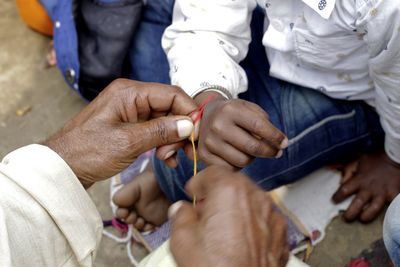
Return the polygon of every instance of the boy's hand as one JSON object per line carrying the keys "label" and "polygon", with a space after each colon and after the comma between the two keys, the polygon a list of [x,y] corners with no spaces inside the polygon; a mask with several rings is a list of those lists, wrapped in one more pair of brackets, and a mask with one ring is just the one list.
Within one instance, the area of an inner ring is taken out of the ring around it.
{"label": "boy's hand", "polygon": [[[238,99],[232,100],[227,100],[221,96],[208,103],[201,119],[198,146],[198,153],[201,160],[208,165],[219,165],[242,168],[246,166],[252,161],[254,157],[279,157],[283,154],[282,150],[288,146],[288,138],[270,122],[267,113],[257,105],[250,102]],[[200,105],[211,94],[216,94],[213,92],[207,92],[199,95],[195,100]]]}
{"label": "boy's hand", "polygon": [[241,266],[256,267],[284,267],[288,259],[288,248],[286,236],[286,221],[274,208],[271,200],[268,194],[258,187],[247,177],[243,173],[233,172],[226,168],[218,166],[212,166],[201,172],[190,180],[186,188],[189,194],[194,194],[201,200],[196,207],[186,202],[179,202],[170,207],[170,214],[172,218],[172,230],[170,246],[172,254],[179,266],[204,266],[237,267]]}
{"label": "boy's hand", "polygon": [[375,154],[365,154],[360,157],[357,162],[350,163],[344,168],[342,184],[333,197],[334,202],[340,202],[354,194],[356,195],[343,217],[350,222],[358,218],[363,222],[369,222],[376,218],[383,209],[386,203],[391,202],[400,192],[400,165],[394,162],[383,151]]}

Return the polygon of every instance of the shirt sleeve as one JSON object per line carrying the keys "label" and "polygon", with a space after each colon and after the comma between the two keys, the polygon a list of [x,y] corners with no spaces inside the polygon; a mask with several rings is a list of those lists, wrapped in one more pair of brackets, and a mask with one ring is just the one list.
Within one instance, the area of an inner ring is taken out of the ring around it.
{"label": "shirt sleeve", "polygon": [[[177,267],[177,265],[170,250],[170,241],[169,239],[161,246],[150,254],[140,262],[139,267]],[[290,252],[288,261],[285,267],[311,267],[304,263],[291,253]]]}
{"label": "shirt sleeve", "polygon": [[95,253],[101,239],[102,227],[101,219],[92,201],[72,171],[59,155],[47,147],[39,145],[31,145],[19,149],[6,156],[0,164],[0,266],[42,266],[93,266]]}
{"label": "shirt sleeve", "polygon": [[360,17],[358,23],[365,33],[364,39],[367,43],[370,57],[369,62],[369,72],[374,84],[376,93],[375,97],[376,107],[381,119],[381,123],[386,133],[385,140],[385,150],[389,157],[395,162],[400,163],[400,44],[400,1],[396,0],[393,1],[381,0],[356,1],[358,5]]}
{"label": "shirt sleeve", "polygon": [[175,85],[179,86],[184,89],[187,94],[192,96],[200,91],[204,86],[217,85],[226,88],[234,97],[247,89],[247,79],[244,70],[237,64],[245,58],[251,38],[250,25],[252,12],[256,5],[255,0],[177,0],[174,7],[173,22],[171,26],[166,29],[162,40],[162,44],[169,60],[171,81]]}

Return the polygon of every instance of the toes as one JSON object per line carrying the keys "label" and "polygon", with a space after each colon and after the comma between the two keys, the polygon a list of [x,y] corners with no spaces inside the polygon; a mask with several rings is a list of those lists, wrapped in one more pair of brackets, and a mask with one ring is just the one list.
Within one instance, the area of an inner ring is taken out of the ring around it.
{"label": "toes", "polygon": [[155,229],[154,225],[148,223],[147,222],[143,228],[143,231],[147,232],[148,231],[153,231]]}
{"label": "toes", "polygon": [[116,217],[124,221],[125,223],[130,224],[135,224],[138,217],[136,212],[135,211],[131,211],[125,208],[118,208],[115,215],[116,215]]}
{"label": "toes", "polygon": [[135,214],[137,213],[132,211],[129,215],[125,220],[126,223],[129,224],[133,224],[133,226],[136,222],[138,218],[137,214]]}
{"label": "toes", "polygon": [[332,199],[335,203],[339,203],[343,201],[349,197],[357,192],[360,188],[360,179],[351,179],[351,180],[341,185],[339,189],[335,192],[332,198]]}
{"label": "toes", "polygon": [[372,196],[366,191],[360,191],[356,196],[344,214],[345,221],[346,220],[350,222],[355,220],[361,213],[366,205],[370,200]]}
{"label": "toes", "polygon": [[121,207],[128,208],[134,205],[138,200],[140,196],[140,188],[138,182],[134,180],[124,186],[118,191],[117,191],[113,197],[113,201],[117,206]]}
{"label": "toes", "polygon": [[156,228],[155,227],[154,225],[146,222],[143,218],[138,216],[138,214],[134,211],[130,211],[127,209],[123,208],[119,208],[116,212],[116,217],[123,220],[126,224],[131,224],[137,229],[141,231],[152,231]]}
{"label": "toes", "polygon": [[130,212],[128,209],[124,208],[119,208],[117,209],[115,214],[117,218],[124,220],[129,216]]}
{"label": "toes", "polygon": [[386,200],[384,196],[376,196],[363,211],[360,217],[360,220],[365,223],[371,222],[374,219],[378,216],[383,209],[386,202]]}
{"label": "toes", "polygon": [[142,230],[146,223],[144,219],[140,217],[139,216],[134,224],[134,226],[137,230],[141,231]]}

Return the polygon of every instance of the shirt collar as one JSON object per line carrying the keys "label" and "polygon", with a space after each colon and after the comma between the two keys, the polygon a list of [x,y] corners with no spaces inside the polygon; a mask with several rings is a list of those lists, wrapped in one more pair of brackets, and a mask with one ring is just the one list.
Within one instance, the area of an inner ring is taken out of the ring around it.
{"label": "shirt collar", "polygon": [[335,6],[336,0],[301,0],[315,11],[322,17],[325,19],[329,19],[329,18],[331,15]]}

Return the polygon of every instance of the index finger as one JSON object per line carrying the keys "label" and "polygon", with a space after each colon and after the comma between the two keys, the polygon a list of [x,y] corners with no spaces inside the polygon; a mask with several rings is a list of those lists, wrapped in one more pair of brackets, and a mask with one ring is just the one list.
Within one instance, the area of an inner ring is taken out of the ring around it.
{"label": "index finger", "polygon": [[153,114],[167,113],[171,113],[174,115],[188,115],[197,109],[197,106],[193,99],[189,96],[181,89],[179,87],[155,83],[139,83],[141,86],[137,93],[136,103],[142,101],[146,101],[150,107]]}
{"label": "index finger", "polygon": [[285,134],[284,134],[270,122],[268,114],[261,108],[255,104],[246,101],[242,101],[238,102],[244,107],[241,110],[242,116],[235,116],[235,123],[239,126],[243,128],[248,131],[254,135],[263,139],[278,150],[285,149],[289,143],[287,138]]}

